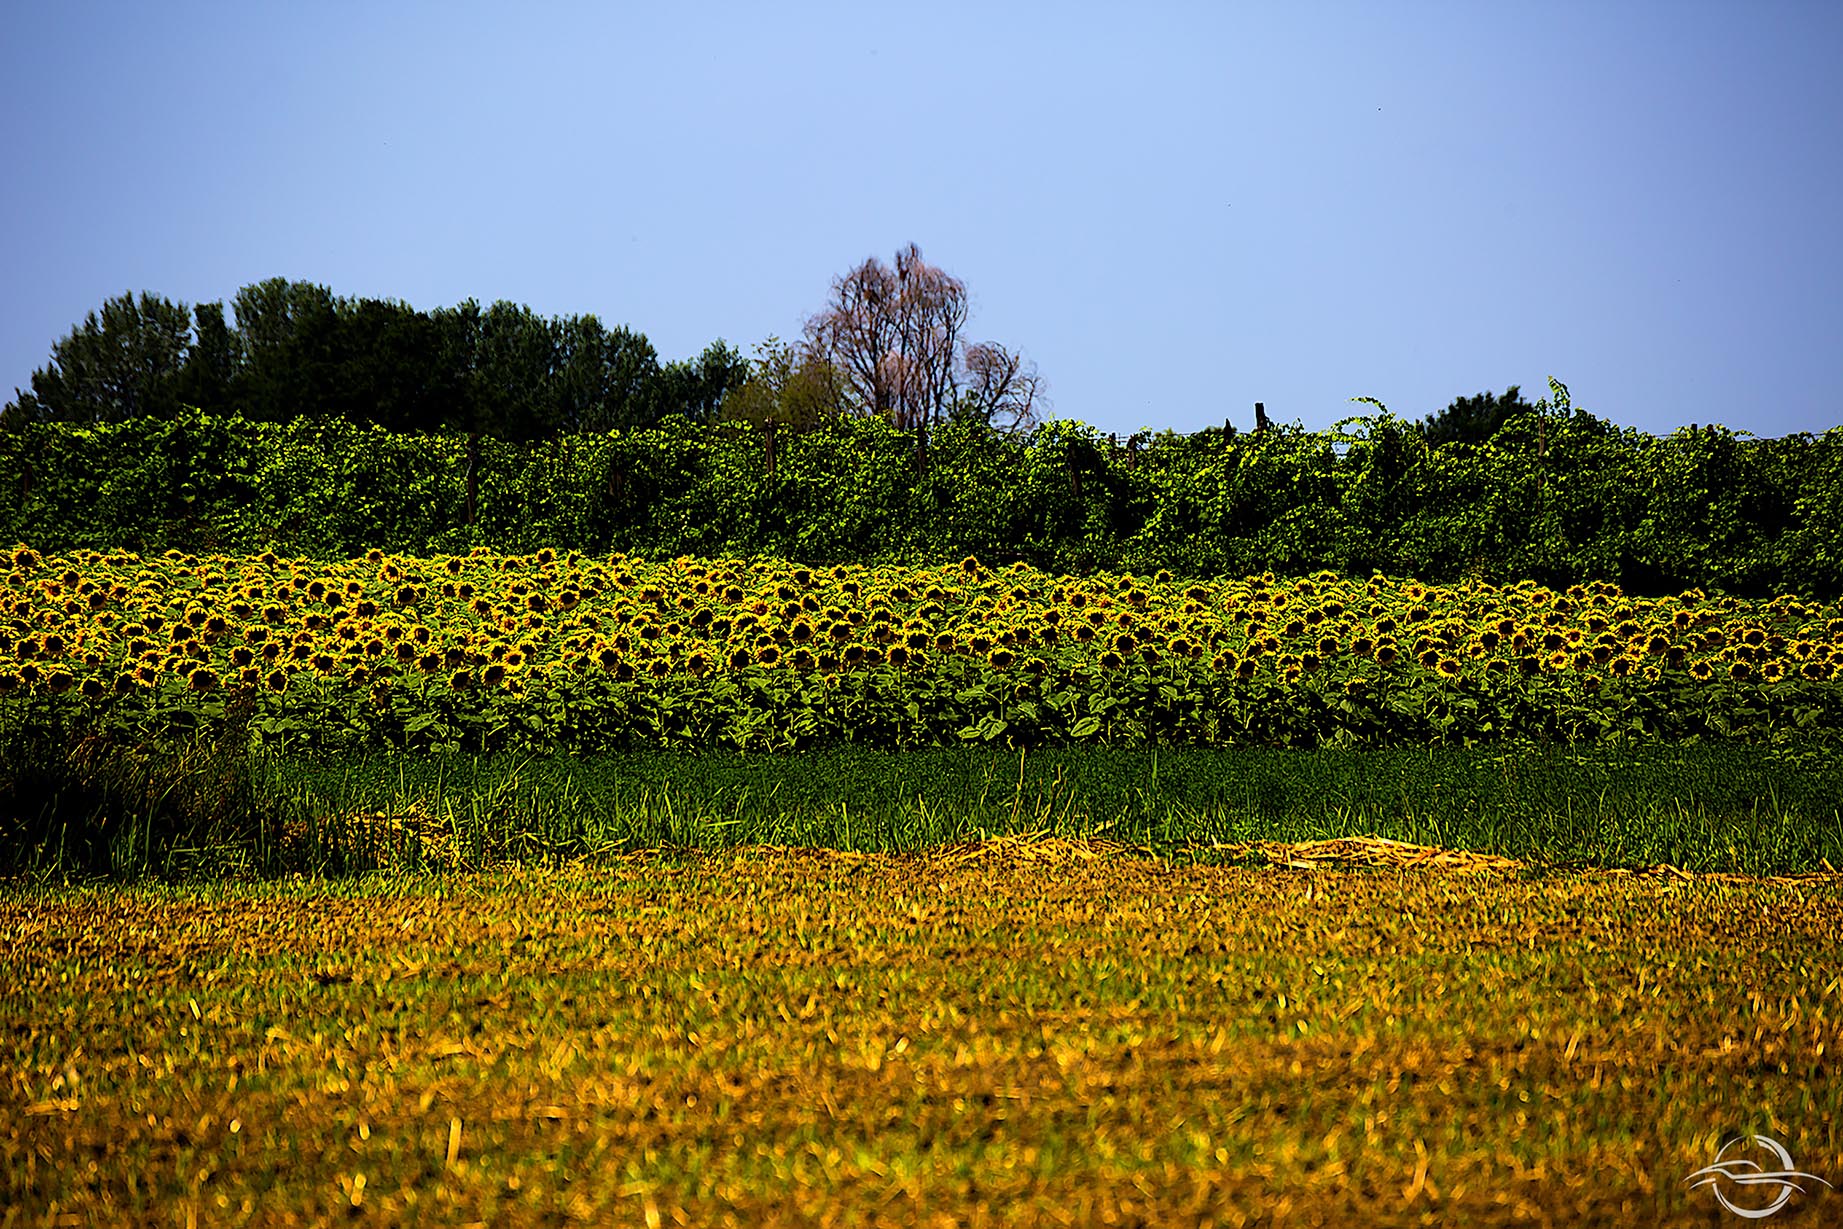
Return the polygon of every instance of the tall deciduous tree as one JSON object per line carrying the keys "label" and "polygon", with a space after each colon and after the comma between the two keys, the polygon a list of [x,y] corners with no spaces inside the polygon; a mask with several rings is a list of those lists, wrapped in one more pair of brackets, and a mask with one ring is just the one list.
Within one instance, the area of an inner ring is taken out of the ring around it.
{"label": "tall deciduous tree", "polygon": [[1015,430],[1027,429],[1036,422],[1036,409],[1044,400],[1042,380],[1034,364],[995,342],[965,346],[962,359],[969,382],[962,394],[958,412],[989,424]]}
{"label": "tall deciduous tree", "polygon": [[50,365],[33,372],[31,393],[19,391],[16,403],[8,407],[7,416],[86,422],[113,422],[142,417],[170,417],[178,407],[191,330],[190,308],[143,291],[138,301],[131,292],[105,302],[100,315],[92,310],[81,325],[54,345]]}
{"label": "tall deciduous tree", "polygon": [[750,366],[747,378],[722,400],[721,415],[724,420],[762,425],[772,422],[797,430],[807,430],[840,413],[839,405],[844,395],[844,381],[839,371],[810,351],[783,343],[773,336],[755,347],[757,358]]}
{"label": "tall deciduous tree", "polygon": [[967,343],[964,333],[969,311],[965,284],[925,260],[913,243],[897,253],[893,267],[873,257],[833,282],[831,302],[805,324],[805,344],[810,353],[841,373],[845,409],[882,417],[926,440],[928,431],[960,410],[1027,421],[1041,391],[1035,369],[1000,345]]}
{"label": "tall deciduous tree", "polygon": [[181,402],[212,413],[224,413],[234,410],[233,385],[243,361],[241,338],[226,322],[224,304],[219,301],[195,306],[193,339],[188,351],[181,380]]}
{"label": "tall deciduous tree", "polygon": [[603,431],[644,426],[652,413],[652,401],[661,366],[649,340],[621,325],[609,330],[593,314],[570,317],[559,322],[555,332],[557,352],[544,412],[553,430],[568,432]]}
{"label": "tall deciduous tree", "polygon": [[335,393],[335,378],[325,368],[334,343],[335,299],[328,287],[276,277],[241,288],[232,303],[243,360],[233,387],[233,399],[248,417],[268,421],[288,421],[304,415],[336,412],[338,406],[327,403]]}
{"label": "tall deciduous tree", "polygon": [[727,398],[744,385],[751,375],[752,364],[724,340],[711,343],[695,360],[679,360],[666,364],[660,369],[648,418],[651,423],[676,412],[697,423],[713,421],[720,417]]}

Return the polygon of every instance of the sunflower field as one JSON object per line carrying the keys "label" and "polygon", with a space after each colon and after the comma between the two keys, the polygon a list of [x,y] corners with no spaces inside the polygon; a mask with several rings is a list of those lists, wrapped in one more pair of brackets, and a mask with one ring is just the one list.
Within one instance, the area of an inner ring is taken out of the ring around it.
{"label": "sunflower field", "polygon": [[1290,747],[1708,740],[1833,745],[1843,729],[1843,605],[1784,597],[1760,603],[1690,591],[1664,599],[1633,599],[1611,584],[1436,587],[1392,577],[1251,577],[1205,584],[1126,574],[1060,577],[1019,564],[994,571],[973,558],[933,569],[843,565],[820,569],[780,560],[593,558],[549,551],[412,558],[376,552],[340,564],[252,555],[85,553],[55,558],[20,544],[0,561],[0,722],[68,737],[108,733],[152,746],[208,734],[283,753],[700,750],[789,751],[844,743],[894,749],[977,743],[1019,748],[1078,744]]}

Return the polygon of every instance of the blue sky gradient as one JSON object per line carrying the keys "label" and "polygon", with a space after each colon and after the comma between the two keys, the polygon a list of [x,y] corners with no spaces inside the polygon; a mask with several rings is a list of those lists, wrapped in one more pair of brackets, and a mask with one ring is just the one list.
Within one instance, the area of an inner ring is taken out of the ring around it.
{"label": "blue sky gradient", "polygon": [[1020,349],[1040,366],[1057,416],[1116,431],[1251,424],[1256,399],[1274,419],[1322,429],[1375,396],[1404,418],[1434,413],[1456,397],[1518,384],[1532,401],[1558,376],[1582,409],[1653,434],[1712,421],[1767,437],[1843,424],[1836,388],[1843,343],[1843,4],[1676,3],[1138,5],[94,4],[11,5],[0,22],[0,386],[7,400],[87,312],[130,289],[197,304],[276,275],[425,308],[509,298],[550,316],[586,312],[645,333],[665,359],[690,357],[721,336],[746,351],[770,334],[793,338],[839,273],[911,241],[972,290],[971,335]]}

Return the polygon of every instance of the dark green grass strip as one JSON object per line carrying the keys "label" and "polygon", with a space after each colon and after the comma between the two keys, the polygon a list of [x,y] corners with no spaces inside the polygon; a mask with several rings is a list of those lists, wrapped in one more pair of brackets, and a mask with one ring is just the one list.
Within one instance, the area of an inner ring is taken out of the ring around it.
{"label": "dark green grass strip", "polygon": [[[1508,856],[1540,866],[1653,866],[1774,876],[1843,867],[1843,765],[1828,756],[1730,744],[1661,745],[1620,750],[1563,746],[1371,750],[1051,749],[1024,754],[975,747],[890,753],[850,747],[788,756],[624,752],[588,758],[522,756],[275,760],[204,744],[178,752],[19,744],[0,763],[0,874],[55,878],[190,878],[299,871],[336,875],[392,860],[420,866],[431,833],[469,863],[505,860],[537,864],[657,847],[718,848],[761,843],[900,853],[998,833],[1041,832],[1112,839],[1165,854],[1210,857],[1211,845],[1371,836]],[[417,815],[418,835],[379,840],[354,833],[352,815]]]}
{"label": "dark green grass strip", "polygon": [[1664,863],[1690,870],[1786,875],[1843,865],[1843,767],[1829,760],[1737,745],[1706,744],[1629,749],[1509,748],[1292,751],[1160,749],[1045,750],[1022,755],[978,748],[888,753],[849,748],[788,756],[628,754],[588,758],[466,757],[277,764],[266,767],[270,791],[302,801],[310,810],[342,813],[419,806],[474,851],[566,856],[650,846],[815,845],[869,852],[907,851],[985,834],[1048,830],[1064,835],[1101,836],[1166,852],[1255,840],[1297,841],[1364,835],[1498,854],[1546,865],[1647,866]]}

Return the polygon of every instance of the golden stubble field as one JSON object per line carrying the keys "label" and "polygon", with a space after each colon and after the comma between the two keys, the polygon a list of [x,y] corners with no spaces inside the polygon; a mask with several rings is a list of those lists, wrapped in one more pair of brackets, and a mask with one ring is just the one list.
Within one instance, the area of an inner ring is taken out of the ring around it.
{"label": "golden stubble field", "polygon": [[[1264,866],[1163,862],[1082,843],[1001,841],[907,858],[782,850],[640,855],[591,867],[418,879],[179,888],[0,889],[0,1224],[1267,1225],[1742,1224],[1689,1179],[1734,1135],[1775,1138],[1804,1170],[1843,1186],[1843,1089],[1834,1073],[1843,1008],[1843,888],[1834,878],[1765,883],[1609,872],[1534,873],[1462,859],[1367,867],[1361,843]],[[1835,1223],[1843,1198],[1806,1179],[1770,1226]],[[1727,1186],[1736,1204],[1769,1204],[1775,1188]]]}

